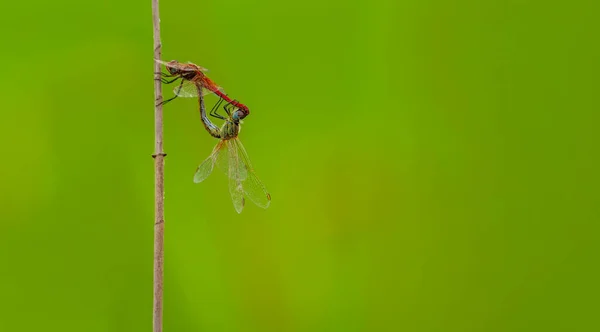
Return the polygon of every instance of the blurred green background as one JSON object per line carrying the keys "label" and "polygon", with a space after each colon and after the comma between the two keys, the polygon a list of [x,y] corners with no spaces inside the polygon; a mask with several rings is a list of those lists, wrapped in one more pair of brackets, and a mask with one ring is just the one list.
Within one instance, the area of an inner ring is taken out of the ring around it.
{"label": "blurred green background", "polygon": [[[193,171],[217,143],[202,128],[195,99],[176,100],[165,107],[166,199],[165,331],[598,331],[599,266],[598,81],[598,4],[592,1],[298,1],[161,1],[163,59],[191,61],[210,69],[209,76],[252,109],[240,135],[258,173],[274,199],[266,211],[249,204],[240,216],[233,209],[224,174],[216,172],[202,184],[192,183]],[[0,5],[3,67],[1,121],[0,331],[151,331],[152,300],[153,202],[153,55],[150,1],[5,1]]]}

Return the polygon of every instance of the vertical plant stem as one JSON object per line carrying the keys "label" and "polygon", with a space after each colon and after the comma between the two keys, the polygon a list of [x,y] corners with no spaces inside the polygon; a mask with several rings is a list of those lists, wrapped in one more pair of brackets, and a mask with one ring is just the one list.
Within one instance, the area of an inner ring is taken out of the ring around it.
{"label": "vertical plant stem", "polygon": [[[164,274],[163,270],[164,264],[164,160],[166,156],[163,150],[163,130],[162,87],[160,77],[161,67],[160,63],[153,61],[155,77],[154,85],[155,105],[155,151],[153,156],[155,163],[155,211],[154,234],[154,267],[153,290],[153,332],[162,332],[163,320],[163,282]],[[153,35],[154,55],[154,59],[161,60],[160,22],[158,0],[152,0]]]}

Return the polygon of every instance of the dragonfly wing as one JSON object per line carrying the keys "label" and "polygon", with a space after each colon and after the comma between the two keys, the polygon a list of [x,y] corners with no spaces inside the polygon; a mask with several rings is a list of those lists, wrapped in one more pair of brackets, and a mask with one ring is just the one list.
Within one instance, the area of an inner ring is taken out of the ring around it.
{"label": "dragonfly wing", "polygon": [[[198,97],[199,94],[197,84],[193,81],[188,80],[184,80],[173,89],[174,94],[180,97],[191,98]],[[202,86],[202,95],[205,96],[214,92]]]}
{"label": "dragonfly wing", "polygon": [[218,154],[216,160],[217,169],[218,167],[225,175],[229,176],[229,150],[227,146],[227,144],[223,144],[222,151],[222,153]]}
{"label": "dragonfly wing", "polygon": [[208,72],[208,69],[190,62],[186,63],[188,64],[178,62],[174,60],[169,62],[164,61],[157,59],[153,59],[157,62],[167,67],[177,68],[183,70],[189,69],[192,70],[198,70],[204,72]]}
{"label": "dragonfly wing", "polygon": [[[223,171],[225,175],[229,177],[234,176],[238,179],[242,181],[246,179],[248,173],[245,165],[240,158],[239,154],[236,150],[236,158],[234,159],[236,163],[232,165],[232,159],[229,150],[235,147],[233,140],[228,140],[226,145],[224,143],[222,150],[228,151],[219,154],[216,159],[216,163],[217,167]],[[235,168],[235,171],[231,172],[231,167]]]}
{"label": "dragonfly wing", "polygon": [[271,197],[266,188],[254,172],[250,172],[247,179],[243,183],[243,188],[244,192],[248,198],[253,201],[256,205],[264,209],[268,208],[271,201]]}
{"label": "dragonfly wing", "polygon": [[240,168],[238,166],[241,162],[240,157],[236,148],[232,144],[232,140],[224,141],[228,148],[229,168],[229,189],[233,204],[237,212],[241,213],[243,209],[245,201],[244,198],[244,193],[242,183],[239,172]]}
{"label": "dragonfly wing", "polygon": [[210,156],[204,160],[198,167],[194,175],[193,179],[194,183],[199,183],[205,180],[212,172],[214,165],[214,159]]}
{"label": "dragonfly wing", "polygon": [[258,206],[265,209],[269,207],[271,199],[271,197],[266,188],[255,173],[252,167],[248,156],[244,147],[239,139],[236,138],[231,140],[232,142],[230,148],[235,148],[236,151],[241,164],[243,164],[246,171],[246,175],[242,183],[244,194]]}
{"label": "dragonfly wing", "polygon": [[206,72],[210,71],[208,69],[201,66],[195,64],[191,62],[188,62],[189,65],[193,65],[194,66],[199,70],[203,72]]}
{"label": "dragonfly wing", "polygon": [[211,174],[214,167],[215,162],[220,152],[223,145],[223,141],[220,141],[215,147],[212,152],[198,167],[194,175],[194,180],[193,178],[194,183],[199,183],[203,181]]}
{"label": "dragonfly wing", "polygon": [[163,60],[154,59],[155,61],[156,62],[168,67],[171,66],[168,62],[162,61]]}
{"label": "dragonfly wing", "polygon": [[180,97],[197,97],[198,95],[198,89],[195,83],[191,81],[187,80],[182,80],[180,84],[175,87],[173,91],[175,95],[179,96]]}

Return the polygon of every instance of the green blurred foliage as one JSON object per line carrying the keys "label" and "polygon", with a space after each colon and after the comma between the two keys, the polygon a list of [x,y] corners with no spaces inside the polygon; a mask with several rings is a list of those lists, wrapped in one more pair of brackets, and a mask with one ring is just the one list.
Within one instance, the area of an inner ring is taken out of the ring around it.
{"label": "green blurred foliage", "polygon": [[[165,107],[166,199],[165,331],[347,331],[598,331],[599,267],[598,136],[598,3],[593,1],[297,1],[161,1],[163,58],[191,61],[211,69],[208,75],[252,109],[239,136],[274,200],[267,211],[250,205],[238,216],[228,195],[226,177],[218,171],[202,184],[192,183],[195,167],[209,154],[216,141],[207,135],[200,122],[196,99],[177,100]],[[0,133],[1,142],[0,331],[149,331],[151,327],[153,220],[153,75],[150,1],[108,1],[8,2],[0,4],[3,70]]]}

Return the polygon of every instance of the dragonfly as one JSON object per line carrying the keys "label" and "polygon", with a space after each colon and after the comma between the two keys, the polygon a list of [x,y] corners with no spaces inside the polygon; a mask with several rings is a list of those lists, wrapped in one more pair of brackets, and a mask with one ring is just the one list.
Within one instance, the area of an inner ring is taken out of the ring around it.
{"label": "dragonfly", "polygon": [[[213,93],[226,102],[242,111],[247,115],[250,113],[249,108],[245,105],[231,99],[225,92],[223,88],[219,86],[206,75],[207,69],[192,63],[181,63],[175,60],[167,62],[156,59],[154,60],[164,65],[169,73],[160,72],[161,78],[161,82],[168,84],[181,80],[177,87],[174,88],[175,96],[162,102],[163,105],[173,100],[178,97],[198,97],[200,93],[204,96]],[[203,89],[197,89],[198,84]]]}
{"label": "dragonfly", "polygon": [[[194,175],[193,182],[199,183],[205,180],[212,172],[215,165],[226,173],[229,183],[229,190],[235,210],[240,214],[243,210],[246,197],[258,206],[266,209],[270,206],[271,197],[266,188],[256,174],[250,162],[247,152],[238,137],[240,130],[240,122],[247,114],[235,104],[228,102],[223,107],[228,117],[220,116],[216,111],[223,101],[221,98],[214,106],[210,113],[214,117],[225,119],[225,123],[220,128],[211,122],[206,115],[203,98],[199,96],[200,110],[203,124],[211,136],[219,139],[211,154],[199,165]],[[203,86],[197,85],[197,90],[202,90]]]}

